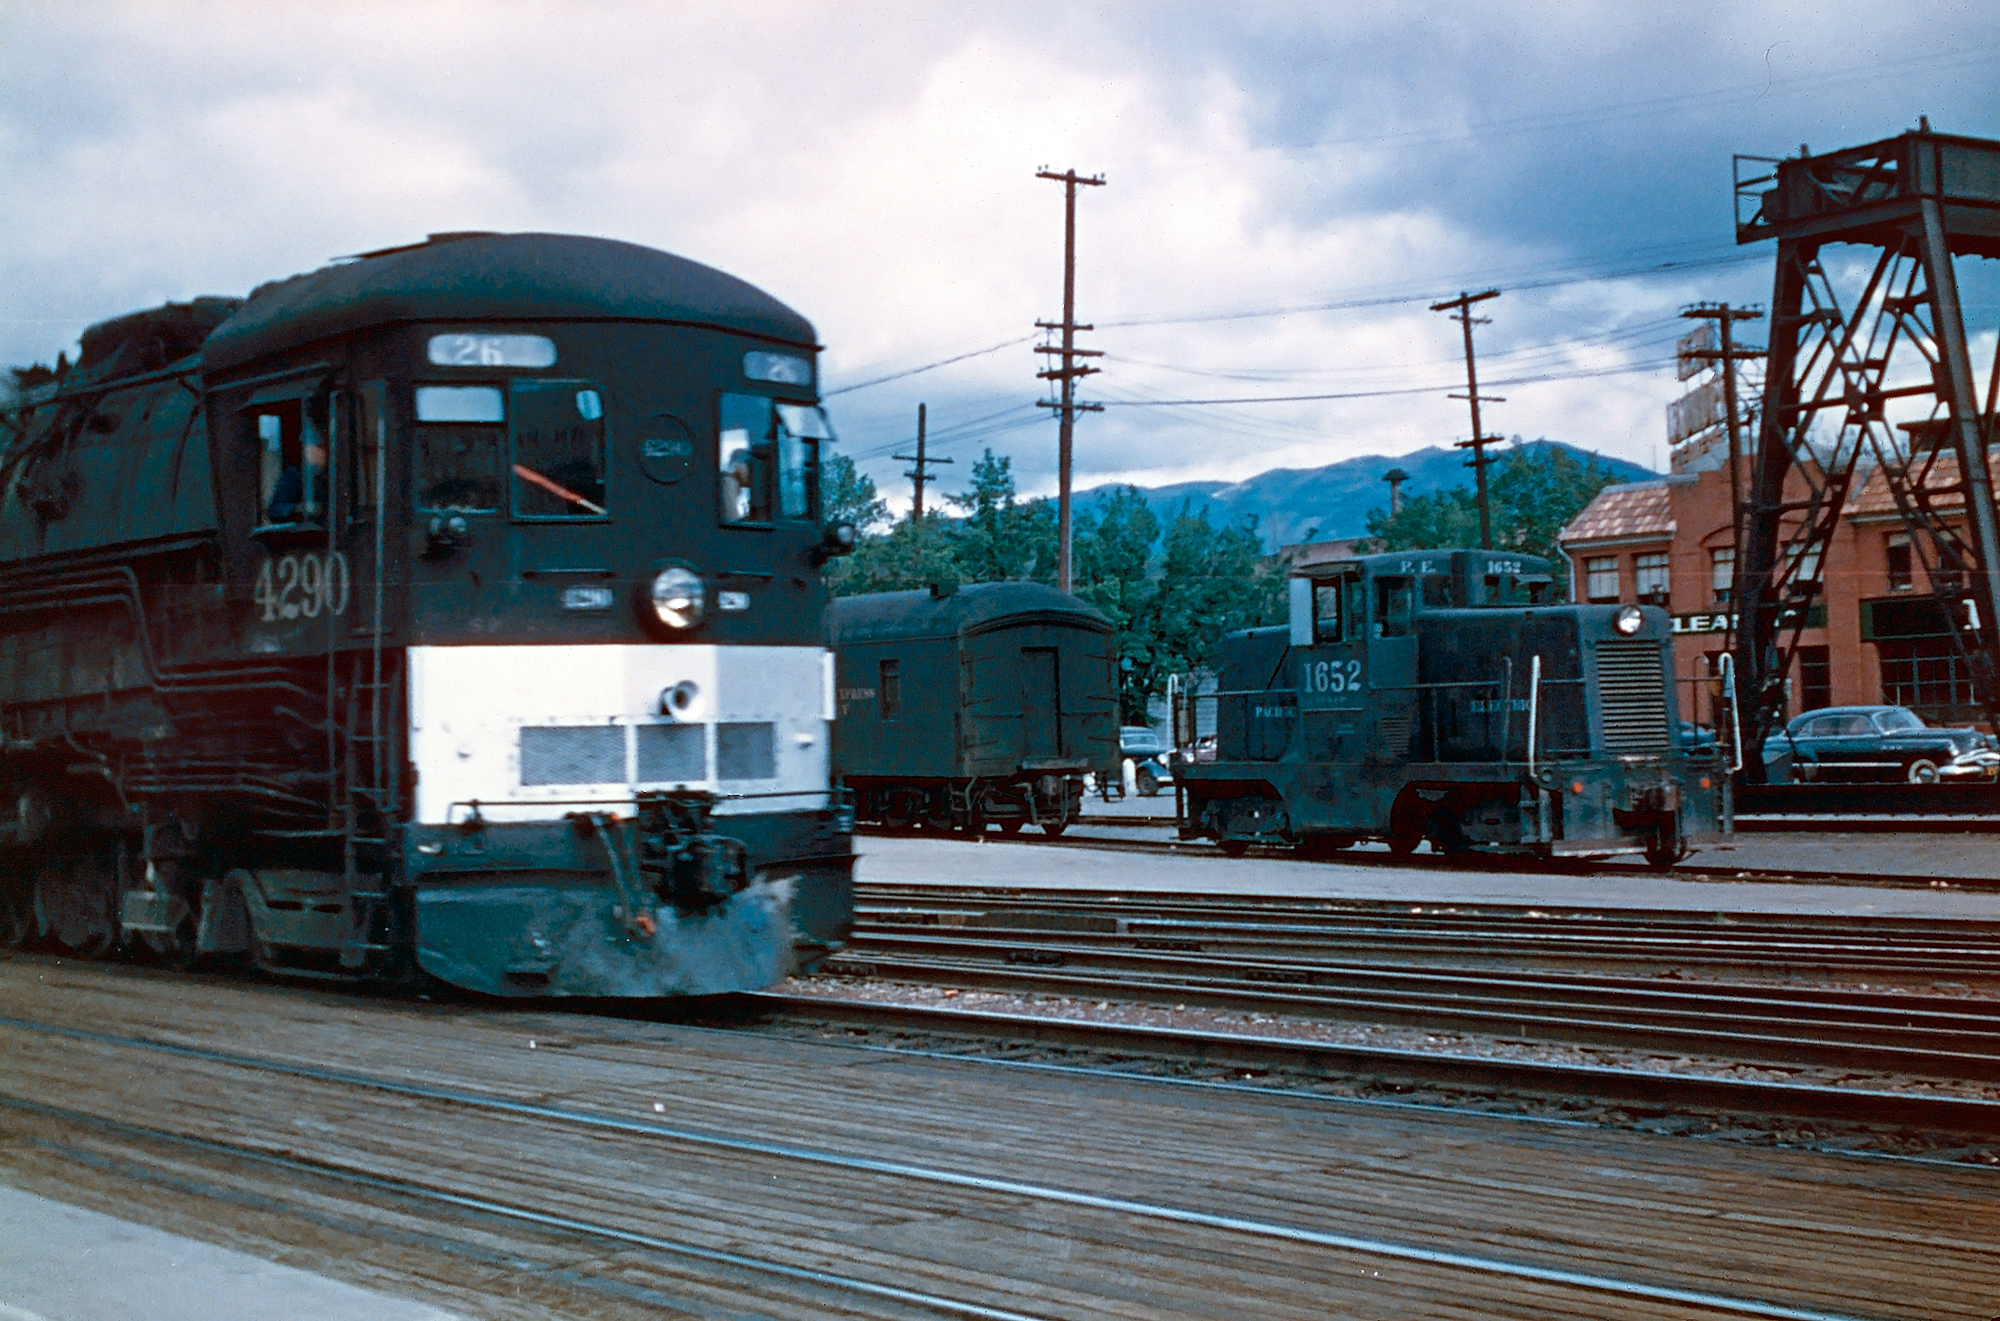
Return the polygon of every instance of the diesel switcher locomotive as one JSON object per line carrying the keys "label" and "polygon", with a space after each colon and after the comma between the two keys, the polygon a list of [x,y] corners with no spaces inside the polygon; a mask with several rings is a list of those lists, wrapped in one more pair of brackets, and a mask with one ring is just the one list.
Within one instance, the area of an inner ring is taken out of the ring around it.
{"label": "diesel switcher locomotive", "polygon": [[432,976],[489,994],[637,996],[762,988],[846,938],[851,914],[851,820],[829,779],[834,663],[824,644],[823,562],[852,545],[852,530],[820,523],[818,461],[832,435],[817,404],[815,332],[805,319],[746,283],[690,261],[627,243],[553,234],[450,234],[260,287],[245,300],[207,299],[140,312],[91,328],[77,364],[20,375],[0,443],[0,940],[45,940],[79,954],[143,944],[172,959],[235,953],[269,969],[325,976]]}
{"label": "diesel switcher locomotive", "polygon": [[1671,666],[1670,619],[1663,610],[1632,605],[1549,606],[1552,581],[1544,559],[1482,551],[1424,551],[1363,556],[1298,570],[1290,580],[1290,625],[1229,634],[1222,642],[1216,692],[1176,702],[1181,743],[1190,746],[1199,705],[1213,703],[1215,748],[1183,760],[1177,780],[1185,799],[1182,833],[1240,855],[1253,843],[1286,843],[1309,853],[1344,848],[1371,837],[1405,853],[1427,838],[1440,853],[1480,850],[1559,857],[1637,853],[1663,867],[1730,825],[1731,730],[1721,742],[1683,738]]}

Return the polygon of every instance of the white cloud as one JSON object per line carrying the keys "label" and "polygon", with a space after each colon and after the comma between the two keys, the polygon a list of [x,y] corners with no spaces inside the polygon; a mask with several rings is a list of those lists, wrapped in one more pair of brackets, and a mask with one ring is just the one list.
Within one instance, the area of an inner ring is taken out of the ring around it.
{"label": "white cloud", "polygon": [[[1875,79],[1840,72],[1944,50],[1962,63],[1996,41],[1996,20],[1943,6],[1824,11],[1783,3],[1694,6],[1655,19],[1613,6],[1378,5],[1354,13],[1274,4],[1244,11],[1140,6],[857,9],[798,5],[475,3],[187,6],[16,7],[0,72],[0,359],[49,358],[90,321],[164,298],[231,291],[438,229],[541,228],[613,235],[674,250],[757,282],[816,321],[833,384],[858,381],[1023,334],[1060,310],[1061,197],[1036,166],[1102,171],[1110,182],[1079,198],[1078,313],[1110,356],[1084,395],[1109,400],[1342,393],[1438,385],[1426,394],[1195,409],[1113,408],[1079,425],[1083,479],[1224,477],[1449,442],[1465,434],[1457,326],[1418,303],[1234,320],[1113,326],[1139,315],[1296,307],[1368,290],[1447,293],[1488,279],[1509,288],[1479,332],[1482,357],[1503,375],[1592,370],[1663,356],[1677,306],[1698,297],[1760,298],[1768,277],[1750,267],[1529,289],[1526,277],[1727,247],[1727,153],[1879,136],[1903,127],[1904,103],[1931,87],[1967,133],[1998,130],[1990,104],[1917,66]],[[1035,354],[1020,346],[835,401],[850,447],[885,454],[907,435],[919,398],[961,473],[984,443],[1013,454],[1026,487],[1052,487],[1053,427],[1033,418]],[[1508,386],[1486,423],[1503,434],[1548,435],[1648,461],[1678,384],[1663,371]],[[890,486],[902,467],[882,458],[873,471]]]}

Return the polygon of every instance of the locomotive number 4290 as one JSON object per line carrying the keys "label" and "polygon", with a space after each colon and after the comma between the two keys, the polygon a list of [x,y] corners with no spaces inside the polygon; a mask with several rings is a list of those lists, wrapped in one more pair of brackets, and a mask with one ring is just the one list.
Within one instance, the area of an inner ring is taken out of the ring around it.
{"label": "locomotive number 4290", "polygon": [[318,617],[323,613],[338,616],[345,612],[350,598],[350,577],[347,557],[337,550],[326,553],[287,554],[280,558],[266,559],[259,568],[252,596],[264,622]]}
{"label": "locomotive number 4290", "polygon": [[1338,660],[1310,662],[1303,667],[1301,688],[1307,693],[1339,693],[1362,690],[1363,686],[1361,675],[1361,661],[1354,659],[1343,661]]}

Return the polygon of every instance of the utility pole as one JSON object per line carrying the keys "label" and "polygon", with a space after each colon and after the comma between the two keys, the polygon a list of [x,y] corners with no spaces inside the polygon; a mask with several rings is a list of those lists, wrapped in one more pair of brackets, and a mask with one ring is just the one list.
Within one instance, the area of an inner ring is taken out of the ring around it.
{"label": "utility pole", "polygon": [[[1699,304],[1683,310],[1682,317],[1697,320],[1709,320],[1717,323],[1719,348],[1690,350],[1681,355],[1690,361],[1719,362],[1722,376],[1732,510],[1731,541],[1732,554],[1740,557],[1743,511],[1741,454],[1738,392],[1735,365],[1738,361],[1761,359],[1766,351],[1752,347],[1737,348],[1733,341],[1733,324],[1737,321],[1761,319],[1762,310],[1733,308],[1727,303]],[[1732,601],[1732,619],[1739,603]]]}
{"label": "utility pole", "polygon": [[912,522],[922,523],[924,510],[924,488],[927,483],[937,479],[926,471],[928,467],[954,463],[951,458],[928,458],[926,447],[926,404],[920,403],[918,409],[916,451],[914,455],[900,454],[891,455],[895,460],[912,462],[915,467],[904,474],[913,480],[913,503]]}
{"label": "utility pole", "polygon": [[1500,290],[1491,289],[1476,295],[1463,292],[1458,298],[1431,305],[1433,312],[1457,309],[1452,318],[1462,323],[1468,384],[1468,394],[1448,396],[1469,400],[1472,431],[1470,440],[1455,443],[1455,448],[1470,448],[1474,456],[1467,464],[1475,470],[1482,548],[1490,550],[1492,546],[1486,467],[1496,461],[1485,454],[1485,445],[1501,442],[1502,437],[1485,435],[1481,429],[1480,402],[1505,402],[1503,397],[1479,395],[1477,383],[1473,335],[1473,325],[1488,323],[1489,319],[1472,317],[1470,310],[1473,304],[1500,296]]}
{"label": "utility pole", "polygon": [[1075,332],[1094,327],[1074,322],[1075,228],[1076,195],[1078,186],[1103,186],[1104,176],[1080,177],[1073,168],[1058,174],[1043,168],[1035,177],[1062,182],[1065,186],[1065,226],[1063,314],[1061,323],[1036,322],[1037,329],[1062,331],[1061,345],[1038,345],[1035,352],[1059,354],[1062,366],[1037,372],[1038,379],[1060,381],[1060,400],[1037,401],[1040,406],[1059,410],[1059,532],[1057,586],[1064,593],[1072,592],[1072,465],[1074,416],[1079,412],[1102,411],[1102,404],[1076,404],[1073,389],[1077,378],[1097,372],[1097,368],[1077,365],[1077,359],[1102,356],[1101,351],[1077,349],[1074,340]]}

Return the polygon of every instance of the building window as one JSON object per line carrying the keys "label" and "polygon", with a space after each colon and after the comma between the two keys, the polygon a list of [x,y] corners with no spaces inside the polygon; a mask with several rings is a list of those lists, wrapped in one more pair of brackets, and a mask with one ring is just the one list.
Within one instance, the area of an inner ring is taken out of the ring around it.
{"label": "building window", "polygon": [[1821,546],[1815,545],[1806,550],[1796,542],[1786,545],[1784,559],[1789,578],[1796,584],[1820,579],[1821,561]]}
{"label": "building window", "polygon": [[1667,552],[1655,552],[1635,555],[1635,592],[1641,602],[1666,607],[1670,595],[1670,558]]}
{"label": "building window", "polygon": [[1722,548],[1711,551],[1711,582],[1713,603],[1720,605],[1729,605],[1732,597],[1736,553],[1734,548]]}
{"label": "building window", "polygon": [[1910,538],[1905,532],[1887,535],[1885,546],[1888,586],[1891,591],[1906,591],[1912,588],[1912,567]]}
{"label": "building window", "polygon": [[1933,724],[1950,725],[1981,718],[1969,668],[1950,637],[1923,637],[1879,643],[1883,702],[1906,706]]}
{"label": "building window", "polygon": [[1800,646],[1797,651],[1799,674],[1799,698],[1801,711],[1817,710],[1832,705],[1830,670],[1830,648],[1823,646]]}
{"label": "building window", "polygon": [[1619,598],[1619,582],[1618,559],[1613,556],[1588,558],[1585,562],[1585,591],[1588,601],[1595,603],[1616,602]]}

